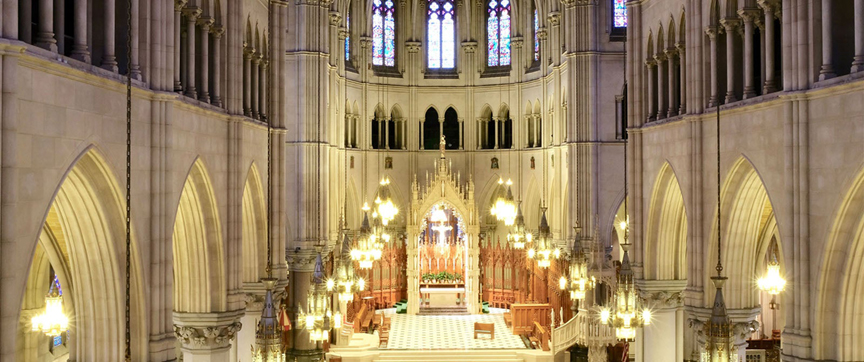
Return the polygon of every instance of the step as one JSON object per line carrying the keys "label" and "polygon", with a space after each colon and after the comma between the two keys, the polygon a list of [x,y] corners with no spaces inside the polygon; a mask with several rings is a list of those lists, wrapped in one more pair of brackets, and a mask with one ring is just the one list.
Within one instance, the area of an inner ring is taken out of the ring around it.
{"label": "step", "polygon": [[522,362],[525,360],[519,357],[515,352],[509,351],[477,350],[437,350],[433,351],[390,351],[382,352],[378,357],[373,359],[373,361],[387,362],[408,361],[415,361],[430,362],[434,361],[441,362],[450,361],[495,362]]}
{"label": "step", "polygon": [[418,310],[418,315],[469,315],[467,307],[425,307]]}

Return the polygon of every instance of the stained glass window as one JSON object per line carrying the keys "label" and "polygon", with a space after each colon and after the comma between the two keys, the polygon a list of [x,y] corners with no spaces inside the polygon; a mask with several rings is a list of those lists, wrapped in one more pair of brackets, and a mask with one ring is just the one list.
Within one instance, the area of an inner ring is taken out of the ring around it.
{"label": "stained glass window", "polygon": [[625,0],[613,0],[613,27],[618,28],[627,28],[627,12],[625,2]]}
{"label": "stained glass window", "polygon": [[487,12],[488,16],[487,21],[487,40],[488,66],[505,66],[510,65],[511,55],[510,43],[511,7],[510,0],[490,0],[488,3]]}
{"label": "stained glass window", "polygon": [[540,56],[540,48],[539,33],[538,35],[539,29],[539,22],[538,13],[537,9],[534,9],[533,19],[534,51],[534,60],[539,62]]}
{"label": "stained glass window", "polygon": [[429,0],[427,25],[428,27],[428,67],[431,69],[438,69],[442,68],[446,69],[455,67],[455,7],[452,0]]}
{"label": "stained glass window", "polygon": [[373,58],[373,65],[390,67],[395,65],[395,3],[391,0],[374,0],[372,12]]}
{"label": "stained glass window", "polygon": [[345,59],[346,61],[350,61],[350,34],[351,30],[350,23],[350,14],[349,14],[347,15],[346,16],[346,25],[347,33],[344,46],[345,46]]}

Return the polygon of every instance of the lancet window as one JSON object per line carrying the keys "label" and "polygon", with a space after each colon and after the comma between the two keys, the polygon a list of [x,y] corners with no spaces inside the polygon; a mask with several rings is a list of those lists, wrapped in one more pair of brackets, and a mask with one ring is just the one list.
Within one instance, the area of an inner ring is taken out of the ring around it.
{"label": "lancet window", "polygon": [[498,66],[509,66],[511,61],[510,34],[511,36],[511,7],[510,0],[490,0],[487,5],[487,52],[487,65],[491,67]]}
{"label": "lancet window", "polygon": [[373,65],[390,67],[395,66],[395,28],[395,5],[393,0],[373,0],[372,18],[373,48]]}
{"label": "lancet window", "polygon": [[433,69],[450,69],[455,67],[455,19],[456,17],[455,6],[452,0],[429,0],[427,16],[428,46],[428,68]]}

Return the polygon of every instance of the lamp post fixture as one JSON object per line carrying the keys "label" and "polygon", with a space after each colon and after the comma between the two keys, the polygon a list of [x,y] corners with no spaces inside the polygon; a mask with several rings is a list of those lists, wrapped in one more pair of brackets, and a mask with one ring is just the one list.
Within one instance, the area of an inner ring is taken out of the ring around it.
{"label": "lamp post fixture", "polygon": [[319,251],[316,260],[315,267],[312,279],[312,284],[307,295],[307,305],[306,312],[301,311],[301,319],[304,323],[312,342],[323,342],[329,340],[330,332],[332,325],[331,320],[333,316],[330,307],[330,292],[335,286],[335,282],[325,279],[323,261]]}
{"label": "lamp post fixture", "polygon": [[546,269],[550,267],[552,259],[558,259],[560,256],[560,250],[552,245],[552,239],[551,230],[548,223],[546,215],[546,210],[544,207],[539,226],[539,235],[536,249],[532,247],[528,251],[528,257],[536,260],[539,267]]}
{"label": "lamp post fixture", "polygon": [[636,336],[636,329],[650,324],[651,320],[651,313],[649,309],[642,307],[635,288],[634,277],[629,258],[629,249],[631,245],[627,243],[627,239],[629,231],[629,226],[625,231],[625,243],[620,244],[623,252],[622,264],[617,276],[617,286],[614,298],[613,310],[605,309],[601,309],[601,324],[611,324],[615,330],[616,338],[623,341],[634,341]]}
{"label": "lamp post fixture", "polygon": [[579,301],[584,300],[587,291],[594,288],[596,280],[593,276],[589,277],[588,274],[589,254],[582,245],[579,236],[581,233],[581,228],[577,225],[574,229],[576,237],[572,254],[569,267],[569,278],[562,275],[559,284],[560,289],[569,291],[571,301]]}

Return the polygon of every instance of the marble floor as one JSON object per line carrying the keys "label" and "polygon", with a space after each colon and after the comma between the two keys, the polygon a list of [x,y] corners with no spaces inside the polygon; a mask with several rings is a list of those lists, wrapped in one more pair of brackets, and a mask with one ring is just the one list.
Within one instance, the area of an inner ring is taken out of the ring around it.
{"label": "marble floor", "polygon": [[[514,334],[506,327],[502,314],[494,314],[423,316],[400,314],[389,315],[392,317],[389,341],[387,345],[379,346],[383,349],[396,350],[414,349],[425,350],[438,350],[442,349],[455,350],[494,349],[527,349],[520,336]],[[488,334],[480,334],[477,339],[473,339],[473,326],[474,322],[495,323],[495,339],[491,339]]]}

